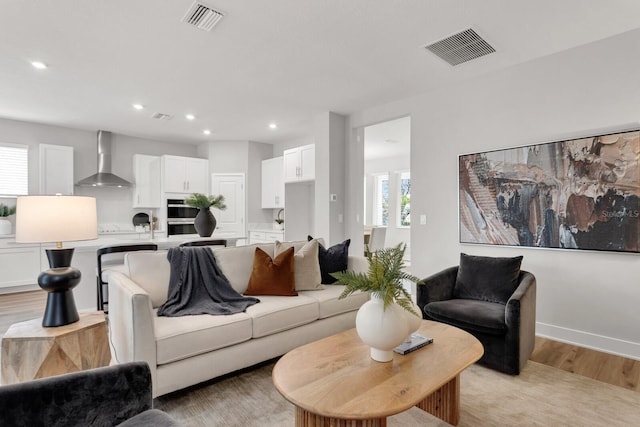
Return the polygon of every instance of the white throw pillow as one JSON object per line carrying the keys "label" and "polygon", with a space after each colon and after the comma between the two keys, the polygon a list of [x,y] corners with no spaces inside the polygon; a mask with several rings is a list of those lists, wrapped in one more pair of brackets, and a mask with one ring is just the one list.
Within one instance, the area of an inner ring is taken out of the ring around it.
{"label": "white throw pillow", "polygon": [[[321,290],[325,287],[321,284],[322,280],[318,257],[318,243],[315,239],[303,245],[294,255],[294,267],[295,287],[296,291],[313,290]],[[294,242],[281,242],[276,240],[275,245],[275,256],[277,256],[282,252],[291,247],[295,247]]]}

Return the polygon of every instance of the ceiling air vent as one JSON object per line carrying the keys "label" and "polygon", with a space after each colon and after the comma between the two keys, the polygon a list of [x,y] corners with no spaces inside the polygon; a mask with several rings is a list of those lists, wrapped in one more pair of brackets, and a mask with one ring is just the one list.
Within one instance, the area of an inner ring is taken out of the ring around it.
{"label": "ceiling air vent", "polygon": [[224,15],[224,13],[215,10],[203,4],[196,1],[193,4],[182,19],[182,22],[185,22],[198,28],[205,31],[211,31],[215,25],[219,22]]}
{"label": "ceiling air vent", "polygon": [[426,46],[424,48],[433,53],[451,65],[455,66],[463,63],[495,52],[495,49],[489,44],[472,29],[468,29]]}
{"label": "ceiling air vent", "polygon": [[154,113],[151,117],[154,119],[166,121],[171,119],[172,117],[171,115],[162,113]]}

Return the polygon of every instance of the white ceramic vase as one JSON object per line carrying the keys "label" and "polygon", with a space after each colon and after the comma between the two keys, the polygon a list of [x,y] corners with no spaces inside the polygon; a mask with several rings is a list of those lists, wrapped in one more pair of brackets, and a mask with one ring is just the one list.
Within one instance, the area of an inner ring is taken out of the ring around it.
{"label": "white ceramic vase", "polygon": [[396,304],[393,304],[384,309],[383,300],[376,293],[372,293],[370,300],[362,305],[358,311],[356,318],[356,330],[363,342],[370,346],[370,357],[374,360],[381,362],[388,362],[393,360],[393,349],[404,341],[409,333],[409,321],[404,309]]}
{"label": "white ceramic vase", "polygon": [[4,218],[0,218],[0,235],[7,235],[11,234],[12,230],[12,225],[10,221]]}

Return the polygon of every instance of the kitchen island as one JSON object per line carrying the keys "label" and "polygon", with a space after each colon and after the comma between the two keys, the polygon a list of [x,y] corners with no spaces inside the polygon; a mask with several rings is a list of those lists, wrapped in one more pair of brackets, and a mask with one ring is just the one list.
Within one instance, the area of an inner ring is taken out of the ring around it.
{"label": "kitchen island", "polygon": [[[158,245],[158,249],[167,249],[177,246],[186,241],[199,240],[208,240],[197,235],[177,235],[167,237],[164,232],[156,232],[153,239],[150,233],[115,232],[99,234],[98,239],[92,240],[63,243],[64,248],[75,248],[73,259],[71,265],[82,272],[81,282],[72,290],[78,310],[96,310],[97,293],[96,286],[97,257],[96,252],[98,248],[109,246],[145,243],[153,243]],[[16,243],[14,235],[2,235],[0,239],[0,294],[40,289],[37,283],[37,278],[40,273],[50,267],[44,250],[54,248],[56,244],[26,244]],[[229,246],[235,246],[238,241],[246,238],[242,236],[227,236],[216,234],[210,238],[217,239],[226,239]]]}

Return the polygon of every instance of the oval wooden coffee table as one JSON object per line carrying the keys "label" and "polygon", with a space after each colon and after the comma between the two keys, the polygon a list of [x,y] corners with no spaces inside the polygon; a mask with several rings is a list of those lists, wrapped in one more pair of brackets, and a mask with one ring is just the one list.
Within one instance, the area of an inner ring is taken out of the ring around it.
{"label": "oval wooden coffee table", "polygon": [[454,425],[458,423],[459,417],[460,381],[459,374],[483,355],[483,346],[475,337],[457,328],[440,323],[423,320],[418,333],[434,338],[434,343],[406,355],[394,354],[394,360],[385,364],[370,359],[368,346],[361,341],[354,329],[343,332],[297,348],[284,355],[275,365],[272,376],[275,387],[285,398],[296,406],[296,426],[336,426],[363,427],[386,426],[386,418],[416,406]]}

